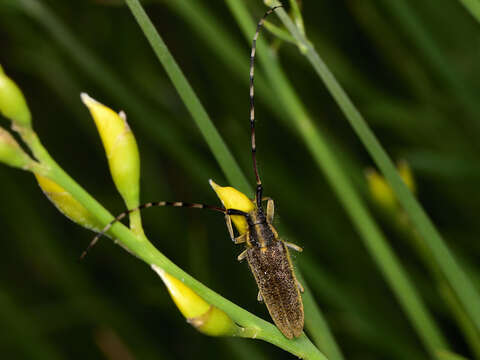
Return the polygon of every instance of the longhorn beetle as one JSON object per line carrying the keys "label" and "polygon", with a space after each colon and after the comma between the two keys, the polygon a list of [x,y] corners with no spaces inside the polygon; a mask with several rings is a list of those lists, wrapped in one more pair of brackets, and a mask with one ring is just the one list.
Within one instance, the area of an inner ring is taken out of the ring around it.
{"label": "longhorn beetle", "polygon": [[[81,257],[85,256],[88,250],[97,242],[99,238],[109,230],[114,223],[121,220],[130,213],[142,209],[157,206],[185,207],[215,210],[224,214],[230,237],[235,244],[246,243],[246,248],[238,257],[239,262],[246,259],[257,283],[259,290],[257,300],[264,301],[274,322],[281,332],[288,338],[299,337],[302,333],[304,322],[304,316],[303,305],[300,293],[304,290],[296,278],[289,253],[288,248],[298,251],[303,251],[299,246],[282,240],[273,226],[274,208],[274,201],[269,198],[263,198],[263,187],[258,171],[256,158],[254,95],[254,64],[257,39],[266,17],[281,5],[268,10],[259,21],[253,38],[250,59],[250,108],[251,146],[253,165],[256,181],[256,195],[254,201],[254,209],[248,213],[240,210],[196,203],[160,201],[147,203],[121,213],[104,228],[92,241]],[[235,238],[230,215],[243,216],[247,222],[248,228],[247,232]],[[263,207],[263,201],[267,201],[266,212]]]}

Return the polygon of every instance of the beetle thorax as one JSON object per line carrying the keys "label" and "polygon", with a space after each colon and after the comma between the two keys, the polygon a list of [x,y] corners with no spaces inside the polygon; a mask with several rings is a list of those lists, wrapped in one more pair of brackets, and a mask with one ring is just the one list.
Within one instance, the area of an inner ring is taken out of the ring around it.
{"label": "beetle thorax", "polygon": [[271,224],[269,224],[262,208],[258,208],[248,214],[249,216],[247,217],[248,229],[249,234],[247,244],[252,247],[256,247],[265,248],[272,244],[276,239],[275,233],[276,233]]}

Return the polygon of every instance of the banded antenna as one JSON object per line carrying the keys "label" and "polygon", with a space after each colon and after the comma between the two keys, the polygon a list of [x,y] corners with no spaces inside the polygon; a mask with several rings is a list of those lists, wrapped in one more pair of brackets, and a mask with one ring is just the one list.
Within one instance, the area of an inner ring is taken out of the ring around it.
{"label": "banded antenna", "polygon": [[[263,16],[257,24],[256,32],[253,38],[250,59],[250,113],[251,135],[251,139],[252,157],[257,186],[256,191],[256,200],[257,208],[261,208],[263,188],[261,180],[258,171],[256,159],[255,128],[254,95],[254,64],[256,48],[256,42],[263,25],[266,17],[272,13],[276,9],[283,6],[281,5],[269,9]],[[248,218],[249,214],[239,210],[233,209],[226,209],[216,206],[208,205],[200,203],[176,202],[160,201],[158,202],[149,202],[128,210],[118,215],[105,226],[94,238],[80,257],[82,259],[86,256],[88,252],[106,232],[108,232],[115,223],[122,220],[129,214],[133,212],[152,207],[166,207],[164,206],[208,209],[223,213],[226,215],[239,215]]]}
{"label": "banded antenna", "polygon": [[274,12],[278,8],[283,7],[281,4],[268,10],[260,20],[257,24],[256,32],[253,38],[252,43],[250,59],[250,89],[249,93],[250,97],[250,114],[251,136],[251,146],[253,166],[256,179],[256,202],[257,208],[261,208],[262,195],[263,191],[263,186],[259,175],[256,158],[255,124],[254,89],[254,71],[256,48],[256,43],[261,30],[263,26],[265,20],[267,16]]}

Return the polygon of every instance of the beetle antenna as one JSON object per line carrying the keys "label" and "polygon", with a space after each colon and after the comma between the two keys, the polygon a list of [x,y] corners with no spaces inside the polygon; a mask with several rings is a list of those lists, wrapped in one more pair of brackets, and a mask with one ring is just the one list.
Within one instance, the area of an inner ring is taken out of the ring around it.
{"label": "beetle antenna", "polygon": [[223,208],[215,206],[199,203],[177,202],[159,201],[161,202],[149,202],[132,209],[130,209],[118,215],[103,228],[94,238],[83,252],[79,258],[82,259],[86,256],[88,252],[98,241],[106,232],[108,232],[113,225],[124,218],[129,214],[133,212],[152,207],[163,207],[167,206],[178,207],[192,208],[205,209],[209,209],[225,213],[229,212]]}
{"label": "beetle antenna", "polygon": [[284,6],[280,5],[268,10],[260,20],[257,24],[256,32],[253,38],[252,43],[250,59],[250,114],[251,136],[251,143],[253,166],[256,179],[257,188],[256,189],[256,203],[258,208],[261,208],[261,203],[263,188],[262,184],[257,167],[256,154],[255,129],[255,121],[254,98],[254,66],[256,47],[256,43],[261,29],[264,23],[266,17],[272,13],[276,9]]}
{"label": "beetle antenna", "polygon": [[225,209],[220,207],[199,203],[179,202],[175,202],[162,201],[158,202],[149,202],[132,209],[130,209],[118,215],[111,221],[99,232],[97,234],[80,256],[80,259],[82,259],[86,256],[89,251],[98,241],[105,233],[109,231],[112,226],[117,222],[125,218],[129,214],[133,212],[148,208],[155,207],[163,207],[167,206],[176,207],[192,208],[203,209],[208,209],[216,211],[221,212],[228,215],[238,215],[248,217],[248,214],[240,210],[232,209]]}

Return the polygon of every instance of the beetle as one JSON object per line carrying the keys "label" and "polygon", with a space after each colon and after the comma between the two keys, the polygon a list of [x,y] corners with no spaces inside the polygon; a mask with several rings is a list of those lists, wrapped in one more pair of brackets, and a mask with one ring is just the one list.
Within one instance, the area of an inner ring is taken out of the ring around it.
{"label": "beetle", "polygon": [[[264,302],[275,324],[285,337],[290,339],[301,336],[304,325],[304,313],[301,295],[303,288],[296,278],[288,248],[298,251],[303,251],[300,247],[281,239],[273,225],[274,211],[274,201],[270,198],[263,198],[263,185],[259,175],[256,158],[255,123],[254,92],[254,65],[257,39],[266,17],[281,5],[268,10],[257,24],[256,32],[253,38],[250,57],[250,110],[251,144],[252,159],[256,181],[256,191],[253,210],[246,212],[238,209],[221,207],[199,203],[159,201],[147,203],[121,213],[98,233],[81,256],[83,258],[91,247],[116,223],[132,212],[156,206],[165,206],[207,209],[222,212],[225,216],[227,228],[232,241],[236,244],[244,243],[247,247],[238,257],[239,262],[246,259],[259,289],[257,299]],[[232,223],[231,216],[242,216],[247,222],[247,231],[239,236],[235,237]],[[265,210],[263,206],[264,201],[268,202]],[[210,180],[212,187],[214,183]]]}

